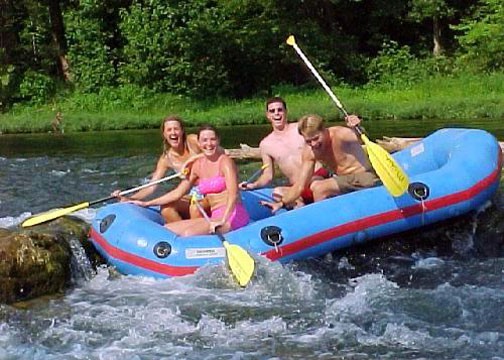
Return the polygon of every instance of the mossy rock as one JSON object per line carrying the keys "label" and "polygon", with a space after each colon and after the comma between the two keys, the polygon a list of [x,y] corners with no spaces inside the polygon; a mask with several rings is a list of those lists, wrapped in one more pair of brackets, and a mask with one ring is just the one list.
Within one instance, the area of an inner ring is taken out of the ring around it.
{"label": "mossy rock", "polygon": [[71,285],[71,271],[70,267],[72,256],[69,240],[77,238],[86,250],[86,254],[94,254],[87,240],[87,232],[89,227],[86,223],[71,217],[64,217],[51,222],[27,229],[0,229],[0,303],[10,303],[62,292]]}

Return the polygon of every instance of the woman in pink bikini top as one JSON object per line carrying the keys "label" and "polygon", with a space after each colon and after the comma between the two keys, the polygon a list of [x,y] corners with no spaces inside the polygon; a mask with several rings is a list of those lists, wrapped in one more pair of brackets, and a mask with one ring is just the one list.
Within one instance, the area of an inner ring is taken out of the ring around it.
{"label": "woman in pink bikini top", "polygon": [[[226,184],[226,180],[224,176],[214,176],[216,177],[204,178],[200,179],[197,187],[197,191],[202,195],[221,193],[227,189]],[[218,161],[220,164],[220,160],[224,157],[220,156]]]}
{"label": "woman in pink bikini top", "polygon": [[249,216],[241,201],[238,185],[238,179],[236,166],[234,162],[219,146],[220,140],[216,129],[210,125],[203,125],[198,132],[198,143],[202,153],[195,159],[188,179],[182,181],[178,187],[162,196],[149,201],[134,201],[137,205],[146,206],[162,205],[181,199],[196,184],[200,194],[205,195],[210,206],[209,214],[204,218],[196,218],[174,222],[164,225],[170,230],[182,236],[188,236],[213,233],[218,227],[220,232],[227,232],[246,225],[249,221]]}

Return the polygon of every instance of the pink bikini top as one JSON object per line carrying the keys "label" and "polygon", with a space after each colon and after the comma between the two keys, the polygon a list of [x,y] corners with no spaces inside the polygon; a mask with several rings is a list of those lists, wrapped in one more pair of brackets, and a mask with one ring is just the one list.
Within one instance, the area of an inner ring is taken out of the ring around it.
{"label": "pink bikini top", "polygon": [[[207,178],[200,178],[197,186],[199,193],[203,195],[222,192],[226,190],[226,184],[225,177],[221,175],[211,177]],[[223,157],[221,157],[218,162],[219,171],[220,173],[220,162]]]}
{"label": "pink bikini top", "polygon": [[226,185],[225,178],[222,176],[215,176],[215,177],[200,179],[199,181],[198,188],[199,192],[203,195],[214,193],[218,193],[222,192],[226,190]]}

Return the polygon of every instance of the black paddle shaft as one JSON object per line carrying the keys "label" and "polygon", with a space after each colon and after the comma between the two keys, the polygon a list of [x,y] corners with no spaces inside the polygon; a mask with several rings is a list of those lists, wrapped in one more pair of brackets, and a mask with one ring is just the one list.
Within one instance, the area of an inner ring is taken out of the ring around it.
{"label": "black paddle shaft", "polygon": [[90,206],[100,203],[110,200],[117,198],[114,196],[109,196],[107,197],[106,197],[99,199],[91,201],[89,203]]}

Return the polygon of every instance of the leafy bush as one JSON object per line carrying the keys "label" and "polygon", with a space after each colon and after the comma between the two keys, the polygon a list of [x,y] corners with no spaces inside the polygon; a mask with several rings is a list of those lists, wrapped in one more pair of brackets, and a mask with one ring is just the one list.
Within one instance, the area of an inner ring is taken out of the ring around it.
{"label": "leafy bush", "polygon": [[111,9],[106,1],[96,0],[81,0],[76,11],[66,12],[65,17],[66,33],[68,44],[68,57],[76,86],[80,89],[87,92],[96,92],[103,86],[116,85],[116,70],[114,65],[118,60],[116,55],[109,43],[114,36],[113,31],[106,29],[113,17],[109,14],[119,10]]}
{"label": "leafy bush", "polygon": [[477,71],[492,71],[504,69],[504,6],[502,0],[482,0],[481,5],[472,17],[464,19],[460,25],[453,27],[463,34],[457,37],[461,47],[461,55],[459,59],[460,63],[466,66],[473,67]]}
{"label": "leafy bush", "polygon": [[26,101],[30,102],[34,104],[42,104],[48,101],[55,92],[55,84],[53,79],[51,76],[41,73],[36,72],[32,70],[27,70],[24,74],[23,78],[19,86],[19,94],[22,99]]}
{"label": "leafy bush", "polygon": [[370,82],[382,84],[387,84],[392,86],[397,85],[401,85],[408,82],[407,74],[415,59],[408,46],[404,46],[400,47],[397,42],[391,41],[384,44],[382,49],[376,58],[372,59],[368,67],[367,71]]}
{"label": "leafy bush", "polygon": [[139,85],[146,85],[158,92],[188,93],[195,94],[202,91],[209,93],[221,93],[226,91],[225,76],[226,72],[220,60],[222,54],[221,45],[224,40],[220,30],[220,19],[215,7],[208,6],[209,1],[203,0],[184,2],[153,0],[147,3],[140,1],[134,1],[130,8],[121,12],[122,21],[120,25],[121,32],[127,41],[124,49],[125,61],[120,65],[121,77],[121,83],[126,84],[131,83]]}
{"label": "leafy bush", "polygon": [[0,111],[4,111],[4,110],[8,109],[11,104],[12,100],[13,89],[15,86],[15,65],[0,65],[0,83],[1,85],[0,90]]}
{"label": "leafy bush", "polygon": [[416,57],[412,55],[408,46],[404,46],[400,47],[396,42],[391,41],[385,44],[377,57],[371,60],[367,68],[367,72],[370,80],[369,86],[374,86],[379,85],[388,88],[410,88],[416,84],[429,78],[441,75],[446,76],[450,76],[455,70],[452,59],[444,56],[429,57],[422,59]]}

